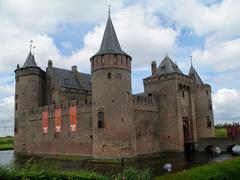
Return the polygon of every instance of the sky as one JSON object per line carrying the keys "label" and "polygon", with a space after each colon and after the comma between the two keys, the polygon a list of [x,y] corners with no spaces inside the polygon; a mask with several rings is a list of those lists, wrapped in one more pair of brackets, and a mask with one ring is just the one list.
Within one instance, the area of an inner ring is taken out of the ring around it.
{"label": "sky", "polygon": [[159,65],[166,53],[186,75],[189,71],[190,65],[190,56],[192,56],[194,66],[204,82],[212,85],[212,93],[215,123],[227,123],[238,122],[240,118],[240,8],[240,0],[141,0],[100,0],[96,1],[90,0],[20,0],[0,0],[0,136],[12,133],[14,121],[14,106],[15,76],[14,71],[17,65],[22,66],[29,52],[30,40],[33,40],[36,47],[34,54],[38,66],[45,70],[49,59],[53,60],[53,66],[71,70],[71,65],[77,65],[79,72],[90,73],[90,65],[89,58],[99,49],[108,14],[108,5],[111,4],[111,17],[119,40],[123,50],[132,56],[132,83],[133,93],[143,92],[143,78],[150,75],[150,64],[154,59]]}

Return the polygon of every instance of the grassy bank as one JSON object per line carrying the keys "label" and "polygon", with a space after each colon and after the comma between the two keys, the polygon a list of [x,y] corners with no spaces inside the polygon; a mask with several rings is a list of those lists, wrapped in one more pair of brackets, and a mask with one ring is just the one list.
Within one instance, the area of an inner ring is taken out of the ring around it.
{"label": "grassy bank", "polygon": [[30,161],[22,168],[14,166],[0,166],[0,175],[1,179],[50,179],[69,179],[67,180],[76,179],[84,179],[88,180],[92,179],[101,180],[111,180],[113,179],[122,180],[123,175],[127,180],[150,180],[151,178],[151,173],[149,169],[142,170],[136,169],[131,167],[126,169],[122,175],[122,173],[116,174],[118,175],[102,174],[98,173],[93,170],[88,169],[76,170],[61,170],[56,167],[57,166],[51,165],[49,165],[46,161],[46,164],[37,164]]}
{"label": "grassy bank", "polygon": [[239,179],[240,175],[240,158],[235,158],[237,159],[228,160],[221,162],[205,165],[194,168],[181,172],[164,176],[157,177],[156,180],[204,180],[222,180],[235,179]]}
{"label": "grassy bank", "polygon": [[215,128],[215,136],[218,137],[226,137],[227,135],[227,129],[225,128]]}
{"label": "grassy bank", "polygon": [[14,147],[14,138],[10,136],[6,136],[8,137],[0,137],[0,150],[12,150]]}

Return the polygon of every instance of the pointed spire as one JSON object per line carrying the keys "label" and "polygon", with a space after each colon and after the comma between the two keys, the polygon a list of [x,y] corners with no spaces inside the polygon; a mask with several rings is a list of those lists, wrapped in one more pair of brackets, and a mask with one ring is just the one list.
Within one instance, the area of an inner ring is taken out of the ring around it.
{"label": "pointed spire", "polygon": [[194,79],[197,85],[204,85],[204,83],[200,77],[195,69],[192,64],[191,65],[188,75]]}
{"label": "pointed spire", "polygon": [[23,66],[23,68],[28,67],[37,67],[37,65],[35,61],[34,55],[32,53],[32,46],[33,46],[33,50],[33,52],[36,47],[37,46],[35,46],[31,45],[33,44],[33,40],[31,40],[30,43],[30,51],[26,60]]}
{"label": "pointed spire", "polygon": [[101,45],[100,49],[94,56],[105,54],[120,54],[125,55],[130,57],[129,55],[122,50],[117,37],[114,27],[112,23],[111,17],[110,14],[110,8],[109,6],[108,14],[108,18],[105,29]]}
{"label": "pointed spire", "polygon": [[172,61],[168,56],[168,53],[164,58],[160,64],[157,69],[157,72],[158,76],[165,75],[165,74],[178,73],[182,74],[182,71],[178,68],[177,64]]}
{"label": "pointed spire", "polygon": [[34,56],[31,52],[32,51],[30,51],[26,60],[23,66],[23,68],[28,67],[37,67],[37,64],[36,64]]}

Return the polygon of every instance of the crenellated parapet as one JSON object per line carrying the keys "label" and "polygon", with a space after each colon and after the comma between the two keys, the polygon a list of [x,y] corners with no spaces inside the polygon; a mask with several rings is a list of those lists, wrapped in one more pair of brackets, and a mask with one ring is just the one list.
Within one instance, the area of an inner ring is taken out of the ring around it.
{"label": "crenellated parapet", "polygon": [[211,86],[209,84],[205,84],[203,85],[196,85],[196,90],[206,90],[211,89]]}
{"label": "crenellated parapet", "polygon": [[43,106],[41,107],[35,108],[30,112],[29,116],[29,120],[42,120],[42,114],[44,111],[48,113],[48,118],[54,118],[55,116],[55,109],[61,109],[61,115],[64,116],[69,116],[69,108],[72,106],[76,106],[77,112],[78,113],[90,113],[92,110],[92,102],[90,101],[81,101],[74,100],[70,101],[64,102],[60,104],[52,104],[47,106]]}
{"label": "crenellated parapet", "polygon": [[18,68],[15,70],[16,76],[17,77],[31,75],[38,75],[43,78],[47,77],[46,76],[45,70],[44,72],[41,68],[37,67],[25,67],[23,68]]}
{"label": "crenellated parapet", "polygon": [[92,72],[102,69],[110,69],[114,68],[119,69],[123,69],[129,71],[131,71],[131,58],[127,56],[123,55],[115,54],[104,54],[106,55],[101,55],[95,56],[90,59],[91,63],[91,66]]}
{"label": "crenellated parapet", "polygon": [[150,111],[159,111],[157,102],[155,97],[151,96],[147,96],[133,95],[132,98],[133,109],[135,110]]}
{"label": "crenellated parapet", "polygon": [[178,73],[171,73],[173,74],[169,74],[158,76],[160,77],[156,76],[153,76],[143,79],[144,85],[146,84],[155,83],[161,81],[166,81],[175,79],[177,80],[184,81],[188,83],[192,83],[193,82],[192,78],[186,75]]}

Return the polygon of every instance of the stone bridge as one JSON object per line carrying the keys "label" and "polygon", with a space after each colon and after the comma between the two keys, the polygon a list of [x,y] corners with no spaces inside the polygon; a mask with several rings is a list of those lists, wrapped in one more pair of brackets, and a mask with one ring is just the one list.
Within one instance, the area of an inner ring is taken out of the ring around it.
{"label": "stone bridge", "polygon": [[219,147],[223,152],[230,151],[231,151],[233,146],[238,145],[240,145],[240,137],[212,137],[210,138],[199,138],[198,141],[198,150],[201,151],[209,151],[214,147]]}

